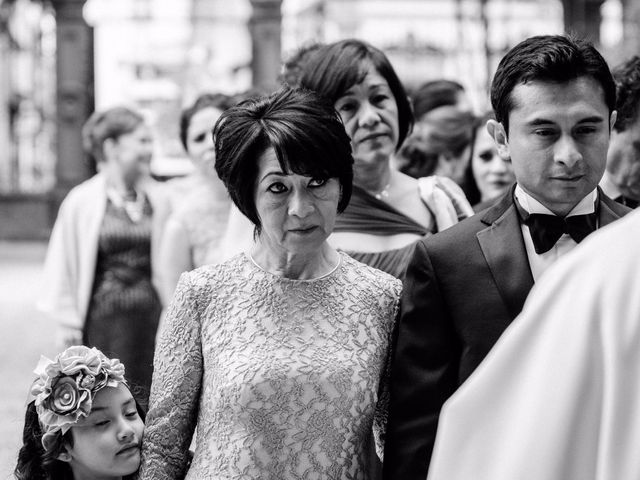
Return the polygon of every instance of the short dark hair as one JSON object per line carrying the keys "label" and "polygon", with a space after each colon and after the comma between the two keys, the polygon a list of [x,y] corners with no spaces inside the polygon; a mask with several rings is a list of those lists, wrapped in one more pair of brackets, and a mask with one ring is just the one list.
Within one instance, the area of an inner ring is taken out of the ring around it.
{"label": "short dark hair", "polygon": [[502,123],[507,133],[509,112],[515,107],[511,93],[516,86],[534,80],[563,83],[585,76],[590,76],[600,84],[603,90],[605,102],[610,113],[615,109],[616,97],[615,83],[605,60],[592,44],[586,41],[563,35],[546,35],[531,37],[521,42],[507,52],[498,65],[491,87],[491,103],[498,122]]}
{"label": "short dark hair", "polygon": [[313,92],[297,88],[284,87],[270,95],[247,100],[225,111],[216,124],[214,131],[216,171],[226,187],[232,200],[240,210],[255,226],[259,234],[261,227],[261,221],[256,209],[255,196],[259,157],[269,148],[273,148],[283,171],[324,179],[338,178],[341,188],[341,195],[337,212],[345,211],[351,196],[353,175],[353,163],[350,140],[338,115],[333,106]]}
{"label": "short dark hair", "polygon": [[616,131],[620,132],[625,130],[637,120],[640,109],[640,57],[634,56],[613,69],[613,76],[616,83],[617,104],[616,102],[617,118],[614,127]]}
{"label": "short dark hair", "polygon": [[413,115],[411,106],[405,90],[401,82],[385,54],[377,48],[363,41],[355,39],[347,39],[323,46],[316,50],[313,54],[301,67],[300,86],[314,91],[325,97],[333,104],[350,88],[363,80],[367,73],[365,68],[369,62],[387,82],[394,97],[397,105],[398,113],[399,136],[396,151],[400,146],[413,127]]}
{"label": "short dark hair", "polygon": [[214,108],[221,111],[225,110],[231,106],[231,97],[221,93],[204,93],[197,97],[191,106],[184,109],[181,113],[179,126],[180,130],[179,133],[181,142],[185,150],[188,151],[187,144],[187,140],[188,130],[193,116],[200,111],[209,108]]}
{"label": "short dark hair", "polygon": [[105,161],[103,148],[104,142],[108,139],[117,139],[121,136],[135,131],[140,125],[144,124],[145,120],[141,114],[127,107],[120,106],[101,111],[97,111],[93,113],[83,126],[82,133],[83,145],[85,152],[91,156],[98,163]]}
{"label": "short dark hair", "polygon": [[456,105],[460,94],[465,92],[464,87],[459,83],[455,81],[446,79],[439,79],[426,82],[422,84],[410,94],[413,106],[413,111],[415,118],[419,120],[423,115],[436,108],[444,106],[451,106]]}

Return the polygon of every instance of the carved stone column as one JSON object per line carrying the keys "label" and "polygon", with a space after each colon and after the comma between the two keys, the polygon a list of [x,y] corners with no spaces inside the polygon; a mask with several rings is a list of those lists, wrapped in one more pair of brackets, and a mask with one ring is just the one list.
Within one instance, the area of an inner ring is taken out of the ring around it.
{"label": "carved stone column", "polygon": [[84,20],[82,13],[85,0],[51,0],[56,14],[56,38],[57,44],[56,77],[57,84],[56,89],[56,184],[52,200],[52,215],[56,212],[60,202],[71,188],[95,173],[92,166],[87,163],[82,146],[81,130],[84,123],[94,109],[94,65],[93,30]]}
{"label": "carved stone column", "polygon": [[282,0],[250,0],[253,9],[249,24],[249,28],[252,40],[252,58],[251,62],[253,87],[271,89],[276,87],[281,64],[281,23],[282,19],[281,10]]}

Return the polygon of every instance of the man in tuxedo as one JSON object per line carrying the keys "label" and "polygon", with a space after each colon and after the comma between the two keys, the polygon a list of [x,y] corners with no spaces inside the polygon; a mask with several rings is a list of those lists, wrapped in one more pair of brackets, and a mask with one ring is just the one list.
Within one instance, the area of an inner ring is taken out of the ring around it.
{"label": "man in tuxedo", "polygon": [[600,184],[601,189],[609,196],[618,202],[636,209],[640,200],[640,118],[639,114],[640,110],[640,59],[637,55],[612,70],[617,89],[617,96],[616,105],[617,117],[611,137],[607,163],[605,172]]}
{"label": "man in tuxedo", "polygon": [[562,36],[538,36],[527,39],[510,50],[500,62],[492,83],[491,100],[496,118],[486,124],[501,157],[512,162],[516,185],[491,207],[438,234],[418,242],[407,270],[391,376],[391,399],[384,458],[384,479],[404,480],[425,479],[435,438],[439,413],[444,402],[473,371],[519,312],[532,285],[555,260],[572,249],[589,233],[618,219],[630,210],[601,193],[597,187],[605,169],[610,133],[615,121],[615,84],[606,62],[591,44]]}

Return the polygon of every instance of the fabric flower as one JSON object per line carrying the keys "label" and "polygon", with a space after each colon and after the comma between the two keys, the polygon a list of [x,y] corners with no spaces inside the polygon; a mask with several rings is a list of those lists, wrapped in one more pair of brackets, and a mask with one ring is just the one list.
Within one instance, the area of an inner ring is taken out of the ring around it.
{"label": "fabric flower", "polygon": [[98,391],[107,386],[114,387],[121,383],[126,383],[124,379],[124,366],[116,359],[110,359],[97,349],[84,346],[74,346],[68,348],[53,360],[43,357],[34,371],[38,376],[30,391],[35,398],[35,406],[43,432],[42,444],[47,452],[55,446],[59,433],[64,434],[81,418],[87,416],[91,410],[93,398]]}

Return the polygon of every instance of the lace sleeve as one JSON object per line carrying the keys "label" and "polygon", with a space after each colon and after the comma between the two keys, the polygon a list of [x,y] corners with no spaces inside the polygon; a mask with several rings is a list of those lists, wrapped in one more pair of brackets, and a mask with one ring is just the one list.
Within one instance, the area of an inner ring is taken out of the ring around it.
{"label": "lace sleeve", "polygon": [[168,309],[165,326],[155,353],[153,382],[151,391],[150,408],[146,421],[139,478],[156,480],[184,478],[189,461],[189,447],[196,424],[203,368],[203,359],[200,338],[201,325],[200,320],[200,313],[197,307],[198,293],[197,287],[194,283],[195,275],[186,273],[181,276],[173,301]]}
{"label": "lace sleeve", "polygon": [[399,314],[399,299],[401,294],[402,284],[398,279],[393,286],[394,301],[390,302],[389,317],[388,346],[384,368],[380,379],[378,397],[374,414],[373,425],[373,434],[376,453],[380,460],[383,461],[383,456],[385,437],[389,406],[391,361],[398,314]]}

